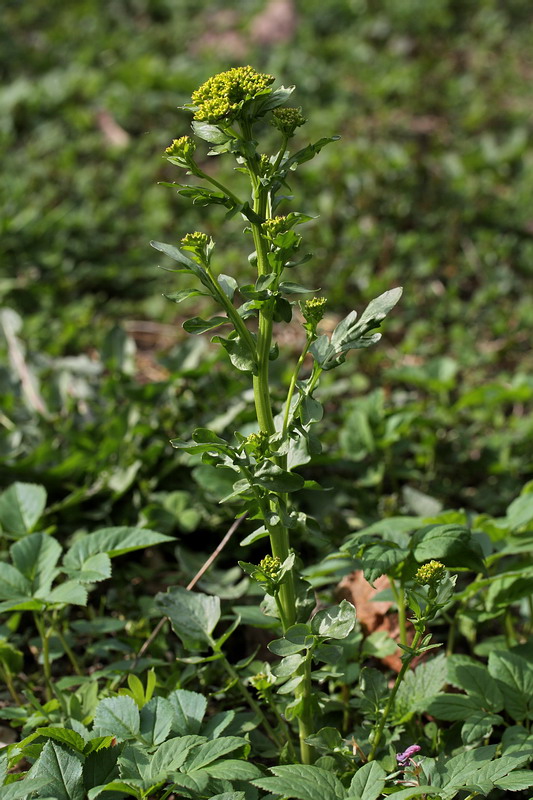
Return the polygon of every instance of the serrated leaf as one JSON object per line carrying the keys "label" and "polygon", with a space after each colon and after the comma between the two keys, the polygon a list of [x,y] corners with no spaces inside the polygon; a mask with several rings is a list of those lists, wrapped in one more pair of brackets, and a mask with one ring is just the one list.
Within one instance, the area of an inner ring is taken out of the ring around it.
{"label": "serrated leaf", "polygon": [[151,756],[147,750],[139,745],[126,745],[118,759],[120,778],[127,782],[135,782],[139,781],[144,784],[150,769]]}
{"label": "serrated leaf", "polygon": [[46,792],[52,794],[58,800],[83,800],[85,795],[82,774],[82,763],[79,757],[53,742],[48,741],[44,746],[38,759],[29,772],[27,779],[47,777],[48,781],[46,785]]}
{"label": "serrated leaf", "polygon": [[466,719],[461,730],[461,737],[465,746],[472,746],[480,743],[489,737],[492,732],[494,726],[503,723],[503,718],[496,714],[488,713],[484,710],[480,710],[469,715]]}
{"label": "serrated leaf", "polygon": [[140,729],[140,717],[139,710],[133,698],[124,695],[101,700],[96,709],[94,720],[94,730],[99,735],[110,735],[115,736],[120,740],[134,739],[138,736]]}
{"label": "serrated leaf", "polygon": [[26,777],[22,780],[1,787],[1,796],[2,800],[27,800],[29,796],[41,790],[41,797],[44,797],[46,791],[50,785],[50,781],[47,775],[42,776]]}
{"label": "serrated leaf", "polygon": [[31,532],[41,516],[45,508],[47,495],[44,487],[40,485],[29,483],[16,482],[6,489],[0,496],[0,524],[10,535],[21,536]]}
{"label": "serrated leaf", "polygon": [[176,541],[171,537],[148,529],[124,526],[102,528],[76,541],[68,551],[63,561],[65,567],[81,570],[85,561],[91,556],[101,553],[105,553],[111,558],[140,549],[147,548],[166,541]]}
{"label": "serrated leaf", "polygon": [[68,604],[86,606],[88,597],[87,589],[75,580],[70,580],[61,584],[48,593],[43,600],[47,604]]}
{"label": "serrated leaf", "polygon": [[496,787],[505,791],[521,791],[533,786],[533,772],[530,770],[515,770],[505,777],[495,780],[494,783]]}
{"label": "serrated leaf", "polygon": [[28,600],[31,596],[31,585],[28,579],[17,569],[9,563],[0,562],[0,599],[9,600],[28,598]]}
{"label": "serrated leaf", "polygon": [[477,572],[484,572],[485,568],[481,549],[477,541],[473,539],[471,531],[462,525],[449,524],[426,526],[415,533],[412,539],[413,552],[416,559],[420,562],[436,559],[442,561],[448,568],[461,569],[467,568]]}
{"label": "serrated leaf", "polygon": [[490,674],[495,680],[503,696],[505,710],[514,720],[519,721],[526,719],[533,719],[533,663],[514,653],[505,651],[503,652],[493,652],[489,653],[488,669]]}
{"label": "serrated leaf", "polygon": [[177,770],[180,768],[188,756],[191,750],[206,742],[206,738],[202,736],[191,735],[177,737],[167,740],[159,746],[152,757],[150,765],[149,776],[150,780],[155,782],[167,778],[169,772]]}
{"label": "serrated leaf", "polygon": [[415,669],[407,672],[400,686],[395,698],[394,711],[397,717],[403,721],[407,721],[416,713],[425,711],[429,700],[440,692],[447,681],[447,661],[444,655],[440,654],[424,663],[419,664]]}
{"label": "serrated leaf", "polygon": [[481,710],[480,701],[467,695],[439,693],[429,700],[425,710],[430,714],[438,719],[449,721],[465,720],[472,714]]}
{"label": "serrated leaf", "polygon": [[359,768],[352,779],[348,793],[350,800],[377,800],[385,784],[386,773],[380,765],[376,762],[372,761]]}
{"label": "serrated leaf", "polygon": [[223,780],[229,780],[250,781],[262,777],[263,773],[255,764],[246,761],[235,759],[226,759],[211,765],[204,767],[211,777]]}
{"label": "serrated leaf", "polygon": [[311,627],[313,634],[321,637],[337,639],[345,639],[353,629],[356,622],[356,614],[355,607],[345,599],[337,606],[319,611],[311,620]]}
{"label": "serrated leaf", "polygon": [[159,745],[165,740],[171,729],[174,718],[174,713],[172,705],[169,700],[162,697],[154,697],[147,703],[143,707],[140,712],[140,733],[144,740],[150,745]]}
{"label": "serrated leaf", "polygon": [[202,721],[207,707],[207,701],[205,697],[198,693],[187,690],[180,689],[174,691],[169,695],[168,699],[173,709],[174,717],[172,725],[172,729],[181,735],[198,733]]}
{"label": "serrated leaf", "polygon": [[187,649],[198,649],[198,645],[212,645],[213,641],[211,635],[220,618],[220,601],[218,597],[188,591],[180,586],[169,589],[166,593],[159,593],[155,599],[156,605],[164,615],[168,616],[175,632]]}
{"label": "serrated leaf", "polygon": [[48,726],[39,728],[33,733],[40,736],[45,736],[71,748],[80,754],[84,752],[86,745],[85,741],[81,735],[73,730],[59,727]]}
{"label": "serrated leaf", "polygon": [[240,748],[244,748],[249,749],[249,745],[246,740],[240,737],[228,736],[208,741],[198,746],[187,759],[181,769],[185,772],[191,772],[206,767],[223,756]]}
{"label": "serrated leaf", "polygon": [[334,773],[312,765],[289,765],[269,768],[275,776],[251,781],[254,785],[270,793],[298,800],[343,800],[346,793],[344,788]]}
{"label": "serrated leaf", "polygon": [[64,569],[64,571],[69,577],[74,578],[81,583],[96,583],[110,578],[112,570],[109,556],[105,553],[101,553],[88,557],[84,562],[80,570],[72,569]]}
{"label": "serrated leaf", "polygon": [[14,566],[31,582],[33,591],[42,588],[48,591],[57,573],[55,568],[61,554],[61,546],[54,538],[42,533],[33,533],[20,539],[11,546],[10,551]]}
{"label": "serrated leaf", "polygon": [[503,709],[503,697],[494,678],[490,674],[486,666],[480,662],[466,656],[455,655],[448,658],[448,680],[452,685],[465,691],[470,695],[479,699],[483,707],[489,711],[498,712]]}

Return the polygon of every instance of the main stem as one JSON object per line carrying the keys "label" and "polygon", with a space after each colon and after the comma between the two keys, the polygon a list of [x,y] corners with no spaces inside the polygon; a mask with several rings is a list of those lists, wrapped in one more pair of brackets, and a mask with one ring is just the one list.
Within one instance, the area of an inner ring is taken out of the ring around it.
{"label": "main stem", "polygon": [[372,761],[376,755],[385,725],[393,706],[397,692],[413,659],[423,634],[423,629],[419,629],[415,633],[411,646],[413,654],[406,658],[403,663],[390,694],[386,705],[374,735],[372,747],[367,761]]}
{"label": "main stem", "polygon": [[[257,373],[253,378],[254,395],[257,417],[260,429],[271,435],[276,433],[271,404],[269,381],[269,365],[272,342],[272,310],[268,306],[260,309],[257,342]],[[311,659],[307,658],[298,671],[303,679],[295,690],[296,697],[301,703],[301,711],[298,718],[301,763],[310,765],[313,761],[313,750],[304,740],[314,732],[311,698],[312,693],[311,680]],[[292,571],[288,571],[280,588],[279,597],[282,623],[285,630],[296,622],[296,605],[294,579]],[[281,522],[274,526],[269,526],[269,531],[272,554],[283,562],[289,556],[289,536],[287,528]],[[250,163],[249,167],[253,188],[253,209],[264,220],[270,212],[267,192],[258,179],[254,165]],[[257,259],[258,277],[267,274],[269,269],[267,244],[259,224],[255,222],[251,224]],[[279,500],[282,504],[285,500],[280,496]],[[275,503],[270,505],[275,511]]]}

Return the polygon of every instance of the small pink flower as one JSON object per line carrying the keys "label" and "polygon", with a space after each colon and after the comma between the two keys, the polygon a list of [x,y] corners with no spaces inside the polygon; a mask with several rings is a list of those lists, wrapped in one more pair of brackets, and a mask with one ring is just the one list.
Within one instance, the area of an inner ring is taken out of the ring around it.
{"label": "small pink flower", "polygon": [[422,748],[417,744],[409,746],[403,753],[396,754],[396,758],[399,764],[403,766],[407,764],[411,760],[412,756],[419,752]]}

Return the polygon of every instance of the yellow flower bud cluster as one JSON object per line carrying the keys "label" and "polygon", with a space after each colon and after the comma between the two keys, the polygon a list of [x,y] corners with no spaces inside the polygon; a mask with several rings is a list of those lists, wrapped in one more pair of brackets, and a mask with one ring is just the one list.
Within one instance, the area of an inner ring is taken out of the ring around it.
{"label": "yellow flower bud cluster", "polygon": [[315,326],[323,317],[326,304],[326,298],[321,298],[315,297],[305,301],[302,307],[302,312],[306,321],[314,324]]}
{"label": "yellow flower bud cluster", "polygon": [[215,122],[236,114],[242,102],[255,97],[266,92],[274,80],[274,76],[256,72],[250,65],[231,69],[218,74],[209,79],[192,94],[192,103],[197,107],[193,118],[200,121]]}
{"label": "yellow flower bud cluster", "polygon": [[282,563],[279,557],[267,555],[263,558],[259,564],[259,566],[266,575],[272,580],[277,580]]}
{"label": "yellow flower bud cluster", "polygon": [[280,233],[284,233],[287,229],[287,216],[278,216],[271,219],[266,220],[261,226],[263,231],[269,238],[273,239]]}
{"label": "yellow flower bud cluster", "polygon": [[196,250],[197,249],[204,249],[208,245],[210,241],[210,237],[206,234],[201,232],[195,232],[186,234],[181,240],[182,247]]}
{"label": "yellow flower bud cluster", "polygon": [[301,108],[278,108],[274,109],[272,113],[273,115],[271,121],[272,125],[282,132],[285,136],[292,136],[296,128],[302,126],[308,120],[303,116]]}
{"label": "yellow flower bud cluster", "polygon": [[261,431],[257,433],[252,433],[245,439],[245,444],[249,446],[257,459],[264,458],[268,451],[269,447],[269,437],[268,433],[264,431]]}
{"label": "yellow flower bud cluster", "polygon": [[419,567],[414,579],[421,585],[431,585],[439,582],[444,577],[445,571],[445,567],[440,561],[433,560]]}
{"label": "yellow flower bud cluster", "polygon": [[189,136],[185,135],[178,139],[174,139],[170,146],[165,149],[165,154],[170,157],[175,157],[187,162],[191,162],[197,145],[195,141]]}

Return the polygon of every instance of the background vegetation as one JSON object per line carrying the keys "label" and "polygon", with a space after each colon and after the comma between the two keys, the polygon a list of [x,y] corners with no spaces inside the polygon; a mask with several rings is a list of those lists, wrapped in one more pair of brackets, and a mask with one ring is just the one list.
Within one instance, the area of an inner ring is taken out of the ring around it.
{"label": "background vegetation", "polygon": [[[51,504],[46,518],[65,535],[100,524],[145,524],[180,538],[180,569],[191,576],[199,556],[187,535],[202,532],[202,550],[210,551],[232,518],[232,510],[216,503],[224,490],[215,471],[175,454],[167,443],[172,436],[188,436],[193,423],[230,433],[250,425],[248,384],[229,376],[223,361],[203,338],[187,338],[179,326],[179,309],[161,296],[176,287],[175,278],[159,270],[148,240],[175,241],[198,226],[198,211],[157,182],[176,178],[160,155],[171,139],[188,131],[190,114],[176,109],[209,74],[247,62],[297,87],[297,101],[310,119],[305,138],[339,134],[343,137],[300,172],[292,188],[299,208],[320,217],[306,227],[314,259],[300,269],[300,277],[328,295],[331,326],[339,315],[399,283],[405,287],[402,302],[387,326],[384,346],[349,361],[336,385],[322,384],[328,410],[325,453],[305,470],[333,489],[325,498],[309,494],[309,507],[336,541],[359,524],[393,513],[432,513],[444,506],[501,515],[532,472],[533,383],[531,279],[533,272],[533,155],[531,149],[532,10],[526,0],[433,0],[348,0],[293,2],[289,0],[193,3],[186,0],[80,0],[74,4],[8,3],[3,12],[0,141],[3,150],[1,276],[0,481],[32,481],[46,486]],[[219,250],[244,276],[248,262],[236,243],[241,223],[237,218],[219,234],[222,211],[207,208],[202,229],[216,236]],[[225,170],[224,164],[205,159],[209,170]],[[146,576],[140,563],[123,568]],[[219,397],[227,397],[227,410],[221,414]]]}

